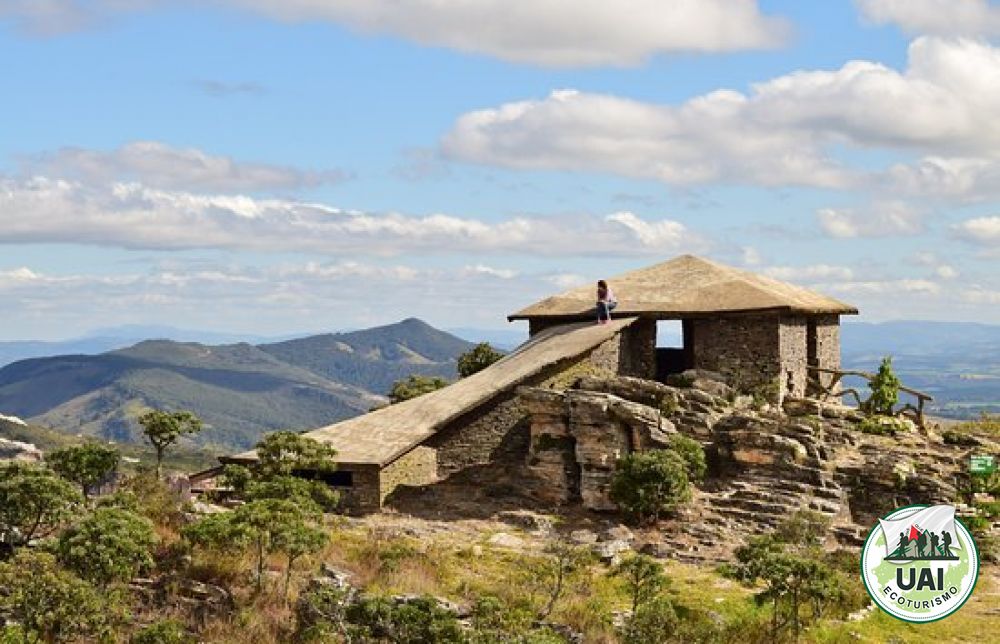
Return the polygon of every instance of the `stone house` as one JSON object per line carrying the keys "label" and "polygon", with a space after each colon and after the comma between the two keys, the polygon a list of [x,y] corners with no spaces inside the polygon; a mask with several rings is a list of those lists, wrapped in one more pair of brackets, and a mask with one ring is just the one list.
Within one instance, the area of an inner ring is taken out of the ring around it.
{"label": "stone house", "polygon": [[[328,482],[343,490],[348,505],[359,511],[376,511],[400,485],[427,485],[461,472],[482,468],[492,475],[516,480],[527,455],[531,436],[529,412],[516,391],[521,387],[566,390],[582,376],[617,375],[653,380],[692,368],[722,373],[738,391],[762,390],[777,403],[786,395],[801,396],[806,392],[806,365],[839,368],[839,315],[858,313],[854,307],[802,288],[688,255],[608,279],[619,303],[609,325],[594,325],[594,288],[587,286],[549,297],[509,316],[509,320],[528,320],[529,340],[489,368],[432,393],[305,433],[310,437],[335,447],[338,467]],[[673,349],[656,348],[656,323],[660,320],[681,320],[684,346]],[[253,451],[221,459],[225,462],[253,461]]]}

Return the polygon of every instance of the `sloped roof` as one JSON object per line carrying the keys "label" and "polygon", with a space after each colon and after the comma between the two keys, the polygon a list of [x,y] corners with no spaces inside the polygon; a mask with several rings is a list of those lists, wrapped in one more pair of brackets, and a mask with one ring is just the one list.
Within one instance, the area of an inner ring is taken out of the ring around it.
{"label": "sloped roof", "polygon": [[[619,318],[606,325],[598,325],[593,322],[565,324],[544,330],[496,363],[479,372],[431,393],[305,433],[309,437],[332,446],[337,450],[336,461],[341,464],[364,465],[386,465],[418,445],[449,422],[476,408],[496,395],[512,388],[556,363],[581,356],[613,337],[637,318]],[[250,461],[256,458],[253,451],[222,459],[228,462]]]}
{"label": "sloped roof", "polygon": [[[618,302],[614,315],[654,317],[665,319],[711,314],[765,311],[816,314],[857,314],[855,307],[807,289],[767,277],[729,267],[691,255],[682,255],[675,259],[606,279]],[[595,301],[595,286],[588,285],[546,298],[508,316],[509,320],[536,318],[573,318],[593,316]]]}

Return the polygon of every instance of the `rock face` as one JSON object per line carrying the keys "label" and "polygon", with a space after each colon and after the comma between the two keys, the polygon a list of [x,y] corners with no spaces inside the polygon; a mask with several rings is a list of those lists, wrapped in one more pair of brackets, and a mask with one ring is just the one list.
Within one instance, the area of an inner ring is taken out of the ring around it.
{"label": "rock face", "polygon": [[[579,501],[587,508],[597,510],[615,510],[608,496],[608,490],[617,459],[631,452],[665,447],[668,434],[677,431],[672,423],[662,417],[658,401],[673,400],[672,388],[643,380],[625,377],[610,380],[609,388],[647,403],[635,402],[615,394],[581,389],[558,391],[523,387],[518,393],[530,416],[530,440],[527,468],[533,480],[532,491],[535,496],[550,503],[565,504]],[[603,380],[584,379],[590,386],[597,387]]]}
{"label": "rock face", "polygon": [[789,398],[784,401],[784,412],[751,409],[752,404],[703,371],[672,386],[629,377],[583,378],[569,391],[523,388],[518,393],[530,416],[530,445],[527,461],[529,494],[552,504],[576,504],[598,511],[615,509],[607,494],[617,459],[633,451],[663,447],[670,434],[678,432],[701,441],[711,466],[708,479],[696,490],[694,498],[658,542],[640,546],[647,551],[692,559],[723,559],[742,536],[767,531],[795,511],[805,509],[829,516],[838,542],[858,546],[875,519],[892,508],[912,503],[951,502],[970,447],[953,446],[915,432],[893,437],[867,435],[857,430],[858,411],[833,402]]}
{"label": "rock face", "polygon": [[43,453],[34,444],[0,438],[0,461],[39,462],[43,460]]}

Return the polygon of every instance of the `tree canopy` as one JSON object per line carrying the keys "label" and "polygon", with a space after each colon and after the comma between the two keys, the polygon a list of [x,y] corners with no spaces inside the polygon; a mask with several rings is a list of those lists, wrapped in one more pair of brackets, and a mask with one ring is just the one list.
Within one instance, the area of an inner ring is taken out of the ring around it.
{"label": "tree canopy", "polygon": [[126,510],[114,507],[98,507],[62,533],[56,548],[60,562],[81,577],[98,585],[105,585],[114,581],[126,582],[133,578],[141,571],[153,567],[152,549],[156,542],[156,537],[150,520]]}
{"label": "tree canopy", "polygon": [[60,477],[50,469],[36,465],[14,463],[0,464],[0,533],[5,541],[12,546],[25,544],[36,538],[47,536],[66,523],[83,499],[71,483]]}
{"label": "tree canopy", "polygon": [[396,381],[393,386],[389,394],[390,403],[394,404],[418,397],[436,390],[447,386],[449,382],[443,378],[415,375],[411,375],[407,379]]}
{"label": "tree canopy", "polygon": [[158,477],[161,473],[163,457],[166,449],[176,443],[182,435],[197,433],[203,429],[202,421],[192,413],[187,411],[169,412],[158,410],[149,410],[137,419],[147,439],[154,448],[156,453],[156,470]]}
{"label": "tree canopy", "polygon": [[45,459],[47,464],[58,474],[67,480],[79,485],[85,498],[89,497],[89,488],[99,484],[117,469],[120,461],[120,455],[117,449],[90,442],[85,444],[66,447],[54,451],[48,454]]}
{"label": "tree canopy", "polygon": [[473,348],[459,356],[457,362],[457,370],[461,378],[467,377],[484,369],[504,357],[504,354],[496,350],[488,342],[483,342],[478,344]]}
{"label": "tree canopy", "polygon": [[106,613],[103,600],[91,585],[71,573],[59,568],[52,554],[24,549],[18,552],[10,561],[0,563],[0,612],[19,623],[25,641],[65,642],[78,641],[89,636],[96,636],[106,624]]}

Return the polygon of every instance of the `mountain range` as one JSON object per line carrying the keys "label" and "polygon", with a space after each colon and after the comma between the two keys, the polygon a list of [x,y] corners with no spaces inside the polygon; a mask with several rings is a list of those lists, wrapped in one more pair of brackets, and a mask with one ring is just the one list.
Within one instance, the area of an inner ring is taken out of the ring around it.
{"label": "mountain range", "polygon": [[285,428],[300,429],[323,425],[364,412],[382,401],[394,381],[415,374],[455,378],[457,357],[473,345],[412,318],[395,324],[345,333],[319,335],[257,345],[246,343],[216,345],[168,340],[145,340],[129,347],[92,355],[67,355],[21,360],[0,369],[0,412],[28,419],[36,424],[66,432],[128,442],[138,440],[135,418],[145,408],[190,409],[202,417],[207,429],[195,438],[198,443],[222,449],[239,449],[253,445],[264,432]]}

